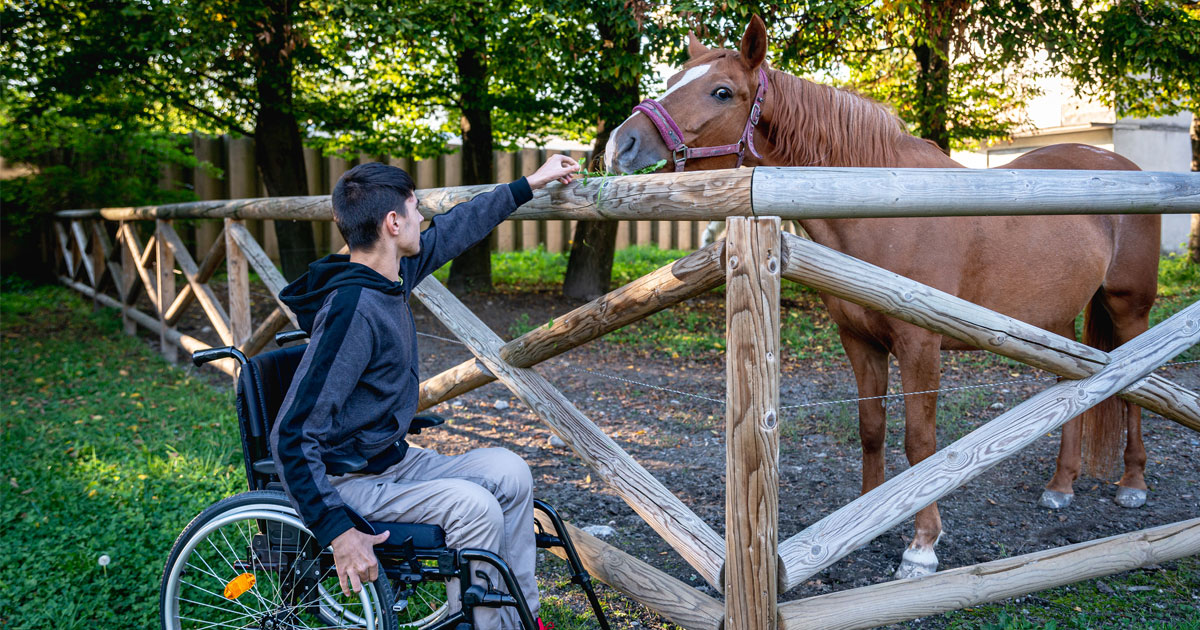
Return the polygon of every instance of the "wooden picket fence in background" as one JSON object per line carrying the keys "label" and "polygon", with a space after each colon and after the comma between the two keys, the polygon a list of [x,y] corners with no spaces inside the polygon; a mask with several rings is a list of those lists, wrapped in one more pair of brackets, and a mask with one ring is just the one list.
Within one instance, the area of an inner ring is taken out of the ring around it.
{"label": "wooden picket fence in background", "polygon": [[[223,177],[214,176],[207,167],[199,166],[186,172],[179,168],[164,168],[160,184],[165,188],[192,186],[199,200],[242,199],[266,197],[257,173],[253,138],[211,137],[192,134],[195,157],[223,171]],[[304,149],[309,195],[328,195],[343,173],[359,163],[374,161],[386,162],[404,169],[411,174],[419,190],[461,185],[461,152],[422,160],[361,155],[354,159],[321,155],[317,149]],[[521,251],[541,247],[552,253],[569,252],[576,222],[572,220],[516,220],[504,222],[492,235],[492,245],[497,252]],[[678,221],[658,220],[654,221],[621,221],[618,230],[616,248],[652,244],[661,249],[697,249],[707,222],[691,220]],[[560,151],[526,148],[514,153],[495,151],[493,182],[504,183],[531,174],[549,155]],[[220,221],[193,221],[182,236],[185,243],[194,244],[193,254],[210,249],[222,228]],[[246,227],[262,245],[267,257],[278,263],[280,245],[275,235],[273,220],[248,221]],[[313,222],[318,256],[338,251],[344,243],[334,224],[327,221]],[[584,163],[591,170],[599,170],[600,166],[592,165],[591,151],[561,151]]]}

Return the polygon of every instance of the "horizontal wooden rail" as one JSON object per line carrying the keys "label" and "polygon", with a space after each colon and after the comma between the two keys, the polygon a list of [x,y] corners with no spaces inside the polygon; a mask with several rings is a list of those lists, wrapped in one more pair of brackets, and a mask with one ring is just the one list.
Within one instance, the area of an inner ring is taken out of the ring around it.
{"label": "horizontal wooden rail", "polygon": [[819,596],[780,605],[780,615],[785,630],[858,630],[891,624],[1004,599],[1063,585],[1113,574],[1143,566],[1175,560],[1200,553],[1200,518],[956,569],[941,571],[926,577],[894,581]]}
{"label": "horizontal wooden rail", "polygon": [[[589,574],[687,630],[721,630],[724,608],[719,601],[661,571],[581,530],[567,522],[567,528],[582,563]],[[541,511],[535,511],[535,518],[548,533],[558,534],[550,520]],[[560,548],[550,548],[551,553],[565,558],[565,552]]]}
{"label": "horizontal wooden rail", "polygon": [[[1111,360],[1109,354],[985,308],[808,240],[785,234],[785,278],[991,352],[1011,358],[1067,378],[1077,379],[1092,375]],[[1185,389],[1158,375],[1151,375],[1127,387],[1118,395],[1165,417],[1200,432],[1200,394]]]}
{"label": "horizontal wooden rail", "polygon": [[1112,352],[1110,362],[1095,374],[1080,380],[1067,380],[1055,384],[819,521],[780,545],[787,588],[792,588],[940,498],[1084,411],[1139,379],[1162,363],[1200,341],[1200,302],[1188,307]]}
{"label": "horizontal wooden rail", "polygon": [[[681,259],[668,264],[649,274],[554,319],[549,326],[537,328],[505,344],[500,351],[501,359],[517,367],[530,367],[680,302],[701,294],[723,283],[724,273],[721,263],[724,242],[718,241]],[[423,410],[496,380],[495,376],[481,363],[472,359],[425,380],[420,387],[419,409]]]}
{"label": "horizontal wooden rail", "polygon": [[[512,219],[641,220],[706,220],[737,216],[778,216],[784,219],[1055,214],[1200,213],[1200,174],[1128,171],[1060,171],[1046,170],[759,167],[755,168],[596,178],[564,185],[554,183],[536,192],[533,199],[512,215]],[[205,201],[153,206],[61,211],[57,216],[68,219],[100,217],[111,220],[206,218],[332,220],[330,196],[311,196]],[[485,185],[425,189],[418,191],[421,213],[428,218],[496,187]]]}

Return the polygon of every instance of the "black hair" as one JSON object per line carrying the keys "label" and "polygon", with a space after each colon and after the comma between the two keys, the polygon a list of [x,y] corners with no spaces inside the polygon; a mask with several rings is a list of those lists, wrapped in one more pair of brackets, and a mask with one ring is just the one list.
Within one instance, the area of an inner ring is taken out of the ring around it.
{"label": "black hair", "polygon": [[357,166],[344,173],[338,181],[332,193],[332,201],[334,220],[345,241],[351,250],[370,250],[378,240],[380,225],[389,212],[395,211],[403,217],[406,212],[405,202],[414,194],[414,182],[408,173],[397,167],[377,162],[369,162]]}

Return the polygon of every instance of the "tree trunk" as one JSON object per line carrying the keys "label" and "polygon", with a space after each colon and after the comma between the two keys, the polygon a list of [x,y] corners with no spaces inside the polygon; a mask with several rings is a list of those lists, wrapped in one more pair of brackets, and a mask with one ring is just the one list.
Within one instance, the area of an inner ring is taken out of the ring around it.
{"label": "tree trunk", "polygon": [[[255,39],[257,62],[256,84],[259,108],[255,124],[255,156],[268,196],[303,196],[308,194],[302,142],[293,106],[293,64],[290,54],[296,44],[292,31],[289,4],[284,0],[270,0],[267,4],[270,12],[263,36]],[[311,225],[307,222],[275,221],[284,278],[294,280],[305,272],[309,263],[317,258]]]}
{"label": "tree trunk", "polygon": [[[1188,244],[1188,258],[1191,263],[1200,264],[1200,214],[1191,214],[1191,226]],[[1195,111],[1193,115],[1190,135],[1192,152],[1191,171],[1196,172],[1200,171],[1200,111]]]}
{"label": "tree trunk", "polygon": [[955,2],[933,4],[925,3],[925,40],[918,40],[912,49],[918,63],[916,121],[919,137],[935,142],[946,154],[950,153],[950,137],[948,121],[949,90],[951,77],[950,48],[952,33],[951,26],[955,17]]}
{"label": "tree trunk", "polygon": [[[461,41],[456,61],[459,76],[462,107],[462,185],[476,185],[493,183],[493,141],[490,103],[488,98],[487,61],[483,54],[482,20],[478,6],[472,5],[470,18],[473,24],[469,32],[480,33],[480,41]],[[491,238],[485,238],[452,261],[447,285],[450,290],[457,293],[468,291],[490,291],[492,287],[491,266]]]}
{"label": "tree trunk", "polygon": [[[579,221],[575,229],[563,286],[564,297],[589,300],[607,293],[610,287],[617,232],[620,223],[614,221]],[[622,78],[611,80],[597,89],[597,98],[611,105],[597,121],[597,134],[592,150],[593,159],[587,170],[592,170],[602,163],[597,160],[604,155],[608,140],[614,127],[626,118],[639,101],[639,76],[633,73],[625,73]],[[640,50],[640,35],[636,32],[617,34],[618,27],[601,20],[597,25],[602,40],[621,39],[623,54],[636,56]],[[614,95],[611,99],[600,95]]]}

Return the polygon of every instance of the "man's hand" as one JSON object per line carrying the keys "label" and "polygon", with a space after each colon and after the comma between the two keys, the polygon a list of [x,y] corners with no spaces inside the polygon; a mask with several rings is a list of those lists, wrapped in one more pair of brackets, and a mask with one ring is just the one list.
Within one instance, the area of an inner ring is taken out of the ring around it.
{"label": "man's hand", "polygon": [[549,157],[545,163],[533,174],[528,176],[527,180],[532,190],[538,190],[550,182],[557,180],[565,185],[571,182],[571,174],[580,170],[580,165],[573,159],[560,153]]}
{"label": "man's hand", "polygon": [[364,582],[377,580],[378,574],[378,564],[372,547],[387,540],[390,532],[386,531],[377,535],[368,535],[352,528],[337,536],[331,543],[334,555],[334,561],[342,591],[347,597],[351,596],[351,591],[347,584],[351,585],[354,593],[360,592]]}

